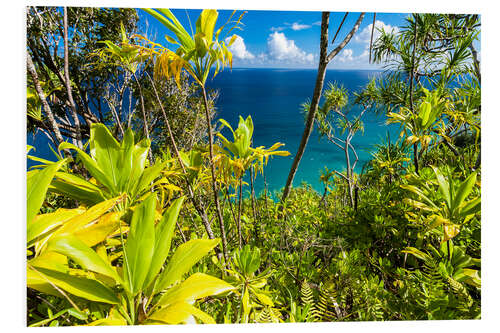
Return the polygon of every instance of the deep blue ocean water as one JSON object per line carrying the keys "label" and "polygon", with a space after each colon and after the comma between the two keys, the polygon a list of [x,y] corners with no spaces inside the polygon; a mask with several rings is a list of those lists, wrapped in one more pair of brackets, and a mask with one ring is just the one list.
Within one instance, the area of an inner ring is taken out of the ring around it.
{"label": "deep blue ocean water", "polygon": [[[217,112],[217,119],[222,118],[229,122],[233,128],[237,127],[239,115],[246,117],[251,114],[254,125],[254,147],[259,146],[269,147],[276,142],[281,142],[286,145],[280,149],[288,150],[292,155],[285,157],[278,156],[271,159],[265,170],[269,190],[273,192],[284,187],[293,158],[298,148],[304,127],[304,116],[301,112],[301,104],[312,97],[317,71],[300,69],[227,69],[208,82],[208,87],[219,91],[219,97],[216,102]],[[311,184],[315,190],[322,193],[323,187],[319,180],[321,170],[326,166],[330,169],[345,170],[345,158],[343,152],[325,139],[320,140],[315,130],[310,138],[294,181],[294,186],[299,186],[303,181]],[[362,166],[370,159],[370,150],[384,139],[389,129],[391,133],[391,138],[397,138],[397,127],[385,125],[385,117],[367,113],[364,117],[364,133],[357,133],[353,140],[359,157],[356,171],[360,173]],[[358,91],[366,85],[371,78],[383,75],[381,71],[349,70],[327,70],[325,84],[335,81],[341,84],[351,92]],[[36,150],[33,155],[54,160],[54,156],[48,147],[48,141],[41,132],[34,138],[28,134],[27,143],[35,146]],[[263,181],[260,175],[255,184],[257,193],[263,190]],[[34,164],[28,160],[28,167]],[[224,132],[230,138],[230,133]]]}
{"label": "deep blue ocean water", "polygon": [[[234,69],[231,71],[227,70],[219,74],[208,86],[219,90],[219,98],[217,104],[218,112],[217,117],[227,120],[233,128],[237,127],[239,115],[246,117],[251,114],[254,125],[254,147],[261,146],[269,147],[277,141],[286,144],[282,149],[290,151],[291,155],[287,157],[275,156],[269,163],[265,171],[269,190],[276,191],[284,187],[293,158],[298,148],[304,128],[304,116],[301,112],[301,104],[312,98],[317,70],[265,69]],[[293,185],[298,187],[303,181],[311,184],[315,190],[321,193],[324,187],[319,180],[321,171],[327,166],[330,170],[335,169],[339,171],[345,170],[345,154],[325,138],[320,140],[315,130],[311,136],[295,177]],[[396,138],[398,127],[385,125],[385,115],[378,116],[367,112],[364,116],[364,133],[357,133],[352,142],[356,149],[359,159],[355,172],[360,172],[362,167],[370,158],[370,152],[375,144],[382,142],[389,129],[391,138]],[[325,84],[336,81],[352,92],[359,91],[374,77],[380,77],[384,73],[380,71],[348,70],[327,70]],[[263,189],[263,180],[260,176],[256,182],[257,194]],[[231,137],[230,133],[225,133]]]}

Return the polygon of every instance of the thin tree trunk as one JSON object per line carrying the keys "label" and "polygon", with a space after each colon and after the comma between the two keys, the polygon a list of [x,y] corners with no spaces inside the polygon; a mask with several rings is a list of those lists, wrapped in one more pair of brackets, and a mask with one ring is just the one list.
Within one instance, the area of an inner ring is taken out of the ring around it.
{"label": "thin tree trunk", "polygon": [[265,171],[265,166],[263,166],[262,171],[264,183],[264,190],[265,204],[265,208],[268,221],[270,219],[268,207],[268,188]]}
{"label": "thin tree trunk", "polygon": [[[47,101],[44,93],[42,89],[30,54],[27,52],[27,68],[29,73],[32,78],[35,88],[40,99],[44,110],[47,116],[50,125],[59,144],[65,141],[62,136],[57,123],[55,119],[51,109]],[[64,152],[65,156],[70,156],[69,152],[65,149]]]}
{"label": "thin tree trunk", "polygon": [[350,140],[346,139],[345,147],[344,149],[346,161],[346,165],[347,169],[346,168],[347,176],[347,181],[348,185],[349,197],[351,205],[351,207],[354,207],[353,187],[352,174],[349,152],[349,141]]}
{"label": "thin tree trunk", "polygon": [[80,126],[80,122],[78,116],[75,103],[73,99],[70,77],[69,72],[69,58],[68,35],[68,24],[67,7],[63,7],[63,11],[64,41],[64,68],[65,84],[66,88],[72,116],[75,127],[76,137],[76,142],[78,146],[81,150],[83,146],[82,142],[82,138]]}
{"label": "thin tree trunk", "polygon": [[[235,222],[236,229],[237,227],[237,219],[236,214],[234,210],[234,206],[232,201],[231,200],[229,193],[229,186],[226,186],[225,189],[226,200],[229,202],[229,205],[232,217],[233,217],[233,221]],[[229,234],[229,231],[228,232]],[[237,234],[237,231],[236,232]]]}
{"label": "thin tree trunk", "polygon": [[[150,136],[147,117],[145,109],[144,101],[143,97],[142,88],[140,83],[135,73],[133,71],[132,74],[138,86],[141,104],[141,109],[143,116],[144,128],[144,132],[146,136],[147,139],[150,140]],[[151,150],[150,148],[148,155],[149,161],[152,166],[154,162],[154,161]]]}
{"label": "thin tree trunk", "polygon": [[313,129],[314,121],[318,106],[321,97],[326,71],[327,65],[349,42],[358,29],[364,17],[365,13],[361,13],[355,24],[349,33],[339,45],[331,53],[327,55],[328,39],[329,12],[323,12],[322,15],[320,48],[320,56],[316,81],[312,99],[305,127],[299,147],[291,167],[283,193],[281,200],[282,205],[279,207],[282,209],[287,197],[290,192],[294,178],[298,169],[299,164],[303,156],[308,141]]}
{"label": "thin tree trunk", "polygon": [[[188,175],[184,164],[181,157],[174,138],[168,118],[161,102],[160,98],[153,80],[152,80],[150,76],[146,71],[146,74],[151,82],[156,97],[163,115],[167,129],[168,134],[172,144],[176,156],[185,176],[188,189],[189,197],[195,209],[198,213],[201,219],[210,240],[215,238],[207,216],[206,212],[202,206],[197,202],[195,197],[194,192],[187,176]],[[217,254],[220,255],[220,252]]]}
{"label": "thin tree trunk", "polygon": [[252,208],[254,220],[254,235],[256,243],[260,242],[259,241],[259,227],[255,202],[255,193],[254,189],[253,172],[253,167],[250,167],[250,173],[251,193],[251,198]]}
{"label": "thin tree trunk", "polygon": [[[413,85],[415,69],[415,56],[417,41],[417,23],[415,19],[414,33],[414,37],[412,55],[412,63],[410,77],[409,87],[410,107],[411,112],[414,113],[413,98]],[[413,147],[414,163],[415,171],[418,175],[419,173],[419,169],[418,148],[418,144],[414,142]]]}
{"label": "thin tree trunk", "polygon": [[473,56],[473,58],[474,68],[479,82],[481,85],[481,78],[480,63],[478,59],[478,55],[476,50],[474,47],[472,41],[470,45],[469,44],[469,49],[470,49]]}
{"label": "thin tree trunk", "polygon": [[214,162],[213,145],[213,135],[211,126],[211,122],[209,112],[208,102],[205,88],[202,84],[201,88],[202,90],[205,109],[205,114],[207,123],[209,138],[209,153],[210,159],[209,163],[211,172],[212,184],[211,182],[213,192],[216,209],[217,216],[221,233],[222,244],[224,257],[227,263],[229,259],[228,255],[227,242],[226,238],[223,218],[218,196],[218,192],[216,179]]}
{"label": "thin tree trunk", "polygon": [[239,182],[239,188],[238,207],[238,216],[237,223],[238,233],[239,247],[241,250],[242,246],[242,241],[241,222],[241,215],[242,195],[242,177],[240,177]]}
{"label": "thin tree trunk", "polygon": [[300,162],[305,150],[308,141],[313,128],[315,116],[322,92],[326,72],[327,62],[328,31],[330,12],[323,12],[322,15],[321,31],[320,54],[317,77],[312,99],[305,127],[299,147],[293,161],[281,199],[282,204],[284,204],[289,193],[292,187],[293,180],[296,174]]}
{"label": "thin tree trunk", "polygon": [[373,38],[375,28],[376,20],[376,13],[374,13],[373,17],[373,21],[372,25],[370,41],[369,52],[369,63],[371,63],[372,56]]}

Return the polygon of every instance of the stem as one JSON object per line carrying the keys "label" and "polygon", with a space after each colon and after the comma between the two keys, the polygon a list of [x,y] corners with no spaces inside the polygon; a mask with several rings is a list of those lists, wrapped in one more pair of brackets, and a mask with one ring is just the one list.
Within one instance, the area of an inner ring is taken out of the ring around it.
{"label": "stem", "polygon": [[354,207],[353,187],[352,172],[350,163],[349,148],[349,142],[346,138],[344,150],[345,154],[346,162],[347,171],[346,169],[347,175],[347,181],[348,185],[349,197],[351,205],[351,207]]}
{"label": "stem", "polygon": [[[58,125],[55,119],[51,109],[47,101],[44,93],[41,87],[31,56],[28,52],[27,55],[27,68],[29,73],[32,78],[35,88],[40,99],[44,110],[46,114],[53,131],[58,142],[59,145],[64,141],[62,136]],[[63,152],[66,157],[72,156],[66,148]]]}
{"label": "stem", "polygon": [[64,40],[64,68],[65,84],[67,92],[68,98],[71,108],[73,120],[75,127],[76,137],[76,141],[78,148],[82,149],[82,138],[81,134],[80,123],[77,112],[75,103],[73,99],[71,84],[69,73],[69,61],[68,38],[68,22],[67,7],[63,7],[63,12]]}
{"label": "stem", "polygon": [[240,250],[242,247],[242,242],[241,223],[241,216],[242,196],[242,177],[240,177],[239,184],[239,190],[238,209],[238,213],[237,226],[238,230],[239,246]]}
{"label": "stem", "polygon": [[[413,85],[415,69],[415,56],[417,41],[417,23],[416,18],[415,18],[413,42],[412,59],[412,63],[410,77],[409,87],[410,107],[411,112],[414,113],[413,104]],[[419,174],[418,155],[418,147],[417,143],[414,143],[413,147],[414,163],[416,173]]]}
{"label": "stem", "polygon": [[313,129],[314,121],[320,99],[322,92],[326,72],[326,68],[328,63],[327,56],[328,38],[329,12],[323,12],[322,15],[321,32],[320,55],[316,80],[316,82],[305,127],[299,147],[293,161],[281,199],[281,210],[283,209],[285,201],[289,194],[300,162],[305,150],[308,141]]}
{"label": "stem", "polygon": [[[138,86],[141,103],[141,110],[143,115],[144,127],[144,132],[146,136],[147,139],[150,140],[150,135],[148,125],[147,117],[146,115],[144,102],[141,84],[140,84],[136,75],[134,72],[131,72]],[[148,156],[150,164],[152,165],[154,164],[154,160],[152,155],[151,148],[148,153]]]}
{"label": "stem", "polygon": [[130,319],[132,323],[132,325],[135,325],[136,319],[135,309],[134,298],[133,296],[131,297],[130,298],[128,294],[127,296],[128,304],[130,316]]}
{"label": "stem", "polygon": [[[188,189],[189,197],[195,209],[198,213],[207,232],[210,240],[215,238],[209,222],[205,211],[203,207],[197,203],[194,194],[194,192],[190,183],[187,171],[181,157],[174,138],[168,118],[164,109],[160,98],[153,80],[152,80],[150,76],[146,71],[146,75],[147,75],[151,83],[164,118],[167,129],[168,134],[178,161],[182,169],[183,173],[186,177],[186,181]],[[216,250],[218,257],[221,254]]]}
{"label": "stem", "polygon": [[209,154],[210,158],[209,163],[211,172],[212,184],[211,182],[216,207],[216,211],[221,233],[222,244],[223,252],[226,263],[229,261],[227,246],[227,242],[225,232],[224,223],[221,210],[218,196],[218,192],[215,171],[215,167],[213,162],[214,158],[213,153],[213,135],[211,125],[208,103],[205,86],[201,85],[205,110],[205,114],[207,123],[209,138]]}
{"label": "stem", "polygon": [[258,227],[259,227],[257,219],[257,215],[255,201],[254,181],[253,180],[253,166],[251,166],[250,169],[250,173],[251,193],[251,198],[252,208],[254,220],[254,235],[256,243],[260,242],[259,241]]}

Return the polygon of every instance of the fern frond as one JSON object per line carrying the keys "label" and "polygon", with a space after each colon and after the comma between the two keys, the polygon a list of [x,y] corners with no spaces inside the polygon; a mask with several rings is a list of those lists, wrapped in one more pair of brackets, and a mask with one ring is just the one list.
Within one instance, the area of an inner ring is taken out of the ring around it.
{"label": "fern frond", "polygon": [[306,280],[304,280],[301,286],[300,295],[301,293],[301,301],[304,306],[307,305],[314,306],[315,300],[314,302],[314,297],[313,292],[309,284]]}

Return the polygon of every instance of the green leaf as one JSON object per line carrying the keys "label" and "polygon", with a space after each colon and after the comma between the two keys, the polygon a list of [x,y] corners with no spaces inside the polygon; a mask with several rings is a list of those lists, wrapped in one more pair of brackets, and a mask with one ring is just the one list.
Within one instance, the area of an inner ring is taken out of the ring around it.
{"label": "green leaf", "polygon": [[170,289],[164,294],[162,296],[158,302],[158,305],[165,306],[179,302],[193,303],[195,300],[209,296],[216,295],[227,291],[234,290],[233,286],[222,280],[206,274],[200,273],[195,273],[183,282],[180,284]]}
{"label": "green leaf", "polygon": [[125,149],[123,153],[123,162],[120,164],[129,163],[130,167],[121,171],[120,185],[119,186],[120,190],[131,193],[132,198],[133,197],[140,192],[132,192],[137,185],[141,176],[143,175],[145,169],[147,157],[150,147],[150,140],[146,139],[142,140],[134,146],[132,131],[130,129],[131,142],[127,147],[125,140],[122,143],[122,148]]}
{"label": "green leaf", "polygon": [[156,163],[154,166],[146,168],[142,173],[133,192],[132,192],[134,196],[140,195],[148,186],[151,186],[151,182],[153,182],[161,173],[165,168],[169,161],[166,161],[162,163]]}
{"label": "green leaf", "polygon": [[401,251],[404,253],[408,253],[413,255],[418,258],[422,260],[429,260],[430,258],[431,257],[427,254],[413,247],[408,247],[404,249],[406,250]]}
{"label": "green leaf", "polygon": [[477,197],[477,198],[471,200],[465,203],[460,211],[460,212],[462,216],[466,216],[477,213],[477,212],[481,210],[481,197]]}
{"label": "green leaf", "polygon": [[190,316],[194,316],[200,320],[204,323],[209,324],[215,324],[215,320],[209,315],[201,310],[197,308],[192,305],[185,302],[178,302],[156,311],[148,319],[168,324],[174,324],[186,323]]}
{"label": "green leaf", "polygon": [[443,196],[444,197],[448,207],[449,208],[451,209],[451,201],[449,185],[448,181],[445,178],[439,169],[435,167],[432,167],[436,176],[439,186],[440,191]]}
{"label": "green leaf", "polygon": [[54,179],[49,187],[49,191],[62,194],[79,201],[88,205],[94,205],[107,199],[99,187],[84,179],[83,178],[73,174],[65,172],[57,172]]}
{"label": "green leaf", "polygon": [[53,238],[48,242],[47,251],[53,251],[66,256],[85,269],[105,275],[114,279],[118,282],[121,282],[121,279],[111,265],[100,257],[96,252],[75,236],[67,234],[63,234]]}
{"label": "green leaf", "polygon": [[194,48],[194,42],[190,36],[180,23],[172,13],[169,9],[162,8],[157,11],[153,9],[143,9],[148,13],[157,19],[161,23],[164,25],[176,35],[179,40],[181,45],[183,45],[186,49],[190,50]]}
{"label": "green leaf", "polygon": [[59,229],[57,231],[58,234],[68,233],[72,233],[84,226],[97,219],[105,213],[112,208],[125,197],[125,195],[107,200],[93,206],[81,214],[74,217],[66,223]]}
{"label": "green leaf", "polygon": [[[121,156],[121,146],[104,124],[96,123],[91,125],[89,145],[91,157],[96,161],[100,169],[105,172],[108,178],[112,182],[113,186],[111,189],[115,190],[119,182],[121,169],[127,167],[127,161],[122,161]],[[126,164],[124,165],[119,165],[120,161]]]}
{"label": "green leaf", "polygon": [[52,213],[44,214],[36,216],[32,221],[27,224],[27,245],[29,248],[32,244],[32,241],[34,241],[39,237],[46,234],[75,216],[84,212],[84,210],[80,209],[65,209],[61,208]]}
{"label": "green leaf", "polygon": [[110,177],[108,177],[108,174],[101,169],[95,160],[94,160],[86,153],[82,150],[72,144],[67,142],[64,142],[59,145],[58,150],[68,149],[72,149],[77,152],[78,156],[89,173],[99,182],[109,189],[113,193],[117,191],[115,185]]}
{"label": "green leaf", "polygon": [[144,284],[147,288],[151,282],[152,283],[161,269],[170,251],[171,241],[175,228],[177,219],[185,197],[177,198],[166,211],[160,221],[155,228],[155,240],[154,255],[151,262],[149,272]]}
{"label": "green leaf", "polygon": [[125,245],[124,252],[126,263],[124,268],[126,280],[128,284],[130,292],[134,295],[141,291],[146,278],[148,274],[151,262],[153,257],[155,244],[155,236],[154,223],[156,203],[156,196],[152,193],[139,205],[136,208],[133,213],[127,241]]}
{"label": "green leaf", "polygon": [[161,274],[157,290],[160,291],[175,283],[181,279],[183,275],[188,272],[190,268],[206,255],[219,243],[220,239],[216,238],[211,240],[199,239],[193,239],[179,246],[169,261],[165,269]]}
{"label": "green leaf", "polygon": [[458,189],[453,202],[453,208],[457,208],[462,204],[466,197],[470,194],[472,190],[474,185],[475,185],[477,173],[475,172],[474,172],[468,176],[466,180],[463,181]]}
{"label": "green leaf", "polygon": [[112,290],[95,280],[79,276],[76,276],[40,267],[28,268],[27,273],[27,283],[28,287],[38,290],[43,289],[39,287],[50,282],[63,290],[71,294],[91,301],[112,304],[119,304],[119,300]]}
{"label": "green leaf", "polygon": [[215,28],[215,24],[217,20],[218,14],[217,10],[211,9],[204,9],[200,15],[196,23],[196,29],[197,33],[201,32],[205,37],[209,44],[212,42],[213,34]]}
{"label": "green leaf", "polygon": [[266,295],[262,293],[255,293],[256,296],[262,304],[269,306],[274,306],[274,304],[269,296]]}
{"label": "green leaf", "polygon": [[45,199],[46,193],[49,186],[57,171],[62,165],[66,163],[66,159],[63,159],[44,168],[40,170],[34,170],[27,173],[27,223],[30,224],[31,222],[38,213]]}
{"label": "green leaf", "polygon": [[423,102],[422,102],[420,106],[419,113],[418,117],[420,118],[422,128],[426,128],[427,124],[429,121],[429,116],[431,112],[431,105],[429,102],[425,101]]}
{"label": "green leaf", "polygon": [[120,219],[124,212],[111,212],[102,216],[94,223],[85,226],[75,231],[74,235],[88,246],[92,247],[104,241],[110,234],[119,229],[120,223]]}
{"label": "green leaf", "polygon": [[165,39],[170,43],[174,44],[178,44],[178,42],[174,39],[171,37],[167,35],[165,35]]}

